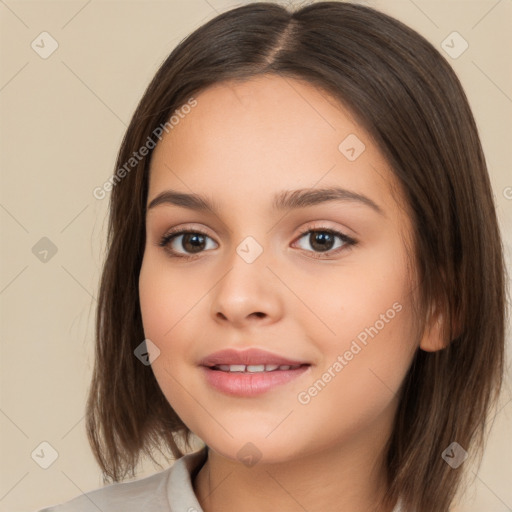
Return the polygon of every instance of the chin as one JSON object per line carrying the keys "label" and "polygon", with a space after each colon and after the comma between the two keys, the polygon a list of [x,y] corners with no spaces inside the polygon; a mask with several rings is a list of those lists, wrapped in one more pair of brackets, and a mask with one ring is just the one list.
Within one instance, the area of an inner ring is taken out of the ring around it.
{"label": "chin", "polygon": [[247,435],[233,433],[234,438],[212,439],[203,439],[209,448],[226,459],[251,467],[257,464],[270,464],[286,462],[299,456],[297,441],[290,437],[286,439],[277,435],[272,439],[266,437],[269,432],[261,433],[256,433],[252,431],[245,434]]}

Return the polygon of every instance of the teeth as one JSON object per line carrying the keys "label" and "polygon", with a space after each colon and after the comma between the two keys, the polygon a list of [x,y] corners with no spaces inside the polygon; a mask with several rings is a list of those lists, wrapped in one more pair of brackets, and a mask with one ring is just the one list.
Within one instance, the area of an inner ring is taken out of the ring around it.
{"label": "teeth", "polygon": [[236,372],[253,373],[268,372],[278,370],[286,370],[295,369],[300,367],[300,365],[293,366],[287,365],[281,365],[270,364],[266,365],[217,365],[213,368],[223,371],[228,372]]}
{"label": "teeth", "polygon": [[251,372],[261,372],[265,371],[265,365],[249,365],[246,367],[246,371]]}
{"label": "teeth", "polygon": [[245,365],[226,365],[228,366],[228,370],[227,371],[237,372],[241,372],[245,371]]}

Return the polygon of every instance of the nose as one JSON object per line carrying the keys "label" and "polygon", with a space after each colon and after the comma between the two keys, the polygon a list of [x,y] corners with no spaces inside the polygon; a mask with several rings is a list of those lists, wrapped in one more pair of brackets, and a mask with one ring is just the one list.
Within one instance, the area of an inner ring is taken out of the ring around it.
{"label": "nose", "polygon": [[229,263],[228,269],[218,283],[212,290],[211,294],[212,300],[211,309],[214,320],[218,323],[231,325],[238,328],[248,327],[254,325],[266,325],[276,322],[283,316],[282,285],[272,272],[268,269],[266,259],[263,254],[251,263],[247,262],[235,252]]}

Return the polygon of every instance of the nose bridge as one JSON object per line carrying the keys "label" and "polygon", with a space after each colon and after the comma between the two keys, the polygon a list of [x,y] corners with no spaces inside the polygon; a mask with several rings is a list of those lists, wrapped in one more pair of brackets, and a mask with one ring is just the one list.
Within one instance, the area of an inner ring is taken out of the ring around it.
{"label": "nose bridge", "polygon": [[239,324],[255,318],[271,318],[276,319],[281,313],[281,302],[272,274],[267,267],[270,250],[263,247],[263,243],[258,242],[254,236],[246,236],[239,244],[233,247],[233,251],[227,261],[227,270],[214,290],[214,297],[212,303],[212,313],[215,317]]}

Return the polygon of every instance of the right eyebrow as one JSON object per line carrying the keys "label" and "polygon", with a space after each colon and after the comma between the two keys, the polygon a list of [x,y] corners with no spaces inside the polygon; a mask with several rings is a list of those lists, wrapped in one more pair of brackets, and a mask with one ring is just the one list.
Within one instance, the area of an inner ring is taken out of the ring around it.
{"label": "right eyebrow", "polygon": [[215,213],[218,213],[218,208],[205,196],[199,194],[191,193],[191,194],[179,192],[172,190],[166,190],[155,197],[149,204],[147,208],[149,210],[163,204],[169,204],[199,211],[205,211],[209,210]]}

